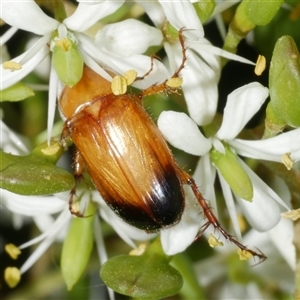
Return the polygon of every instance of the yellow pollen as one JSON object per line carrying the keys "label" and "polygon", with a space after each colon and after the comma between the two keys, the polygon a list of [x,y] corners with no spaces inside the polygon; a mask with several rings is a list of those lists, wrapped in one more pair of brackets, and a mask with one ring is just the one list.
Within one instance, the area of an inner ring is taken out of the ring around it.
{"label": "yellow pollen", "polygon": [[56,154],[59,150],[60,148],[58,144],[59,143],[55,143],[55,144],[50,146],[46,148],[41,150],[42,153],[49,156]]}
{"label": "yellow pollen", "polygon": [[295,221],[299,219],[300,217],[300,209],[295,209],[297,210],[292,210],[285,212],[281,213],[281,216],[287,219],[292,219],[290,220]]}
{"label": "yellow pollen", "polygon": [[178,77],[176,78],[171,78],[167,80],[166,85],[171,88],[177,88],[181,87],[182,83],[183,83],[183,79]]}
{"label": "yellow pollen", "polygon": [[16,62],[12,61],[6,61],[8,62],[4,62],[2,66],[3,66],[3,69],[8,70],[14,71],[22,69],[22,65]]}
{"label": "yellow pollen", "polygon": [[129,252],[129,255],[135,256],[139,256],[143,254],[145,251],[147,247],[147,244],[145,243],[143,243],[139,245],[138,248],[134,249]]}
{"label": "yellow pollen", "polygon": [[70,50],[68,49],[70,49],[72,45],[71,41],[67,38],[62,38],[64,39],[60,39],[56,41],[55,40],[55,45],[60,48],[64,51],[66,52]]}
{"label": "yellow pollen", "polygon": [[7,267],[4,272],[4,277],[5,281],[8,285],[10,288],[14,288],[19,282],[21,278],[21,275],[19,269],[15,267]]}
{"label": "yellow pollen", "polygon": [[259,55],[256,63],[255,70],[256,71],[254,71],[256,75],[260,76],[262,74],[266,67],[266,58],[264,56],[260,55]]}
{"label": "yellow pollen", "polygon": [[291,153],[285,153],[282,157],[282,163],[286,166],[287,170],[291,170],[293,167],[294,161],[291,157],[291,155],[290,157]]}
{"label": "yellow pollen", "polygon": [[208,242],[210,246],[211,247],[213,248],[219,246],[223,246],[223,242],[221,242],[218,240],[217,239],[213,234],[210,234],[208,240]]}
{"label": "yellow pollen", "polygon": [[238,253],[240,261],[241,260],[248,260],[252,259],[253,255],[249,252],[246,250],[238,249],[237,253]]}
{"label": "yellow pollen", "polygon": [[5,247],[5,251],[9,254],[11,258],[16,260],[21,253],[21,250],[13,244],[7,244]]}

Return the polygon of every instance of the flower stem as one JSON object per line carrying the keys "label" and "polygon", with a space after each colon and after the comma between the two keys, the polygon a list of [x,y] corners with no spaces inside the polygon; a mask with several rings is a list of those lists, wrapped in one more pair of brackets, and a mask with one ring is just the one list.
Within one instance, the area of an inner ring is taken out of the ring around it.
{"label": "flower stem", "polygon": [[62,22],[67,17],[65,9],[62,1],[60,0],[55,0],[51,2],[53,3],[52,4],[54,12],[54,17],[57,21]]}

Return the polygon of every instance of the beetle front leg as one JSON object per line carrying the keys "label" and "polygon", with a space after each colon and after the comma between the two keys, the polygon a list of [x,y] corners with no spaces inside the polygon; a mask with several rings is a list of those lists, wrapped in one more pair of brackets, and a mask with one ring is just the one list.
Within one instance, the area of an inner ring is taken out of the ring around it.
{"label": "beetle front leg", "polygon": [[76,187],[79,182],[83,179],[83,175],[82,175],[85,168],[85,165],[83,160],[81,156],[79,151],[76,148],[76,152],[75,152],[73,165],[74,171],[75,184],[73,188],[71,189],[69,201],[69,209],[71,213],[72,214],[78,217],[83,217],[83,215],[75,205],[74,201],[73,199],[76,194]]}
{"label": "beetle front leg", "polygon": [[222,227],[217,218],[213,213],[210,207],[199,190],[194,180],[189,174],[182,170],[178,168],[182,182],[190,186],[197,200],[200,205],[207,220],[207,223],[203,227],[197,238],[211,225],[218,231],[228,240],[233,243],[243,251],[250,253],[254,257],[258,257],[261,263],[263,261],[267,258],[261,251],[256,252],[256,251],[250,249],[236,240],[232,235],[228,234],[224,228]]}
{"label": "beetle front leg", "polygon": [[[182,61],[180,65],[171,78],[160,84],[154,85],[142,91],[138,96],[139,100],[146,96],[153,95],[164,92],[169,93],[176,93],[179,87],[180,89],[182,81],[183,80],[179,77],[180,73],[184,67],[187,59],[186,50],[187,52],[187,47],[186,47],[183,34],[184,28],[183,28],[179,30],[179,40],[182,50]],[[149,74],[152,70],[153,69],[153,65],[151,65],[151,69],[144,76]]]}

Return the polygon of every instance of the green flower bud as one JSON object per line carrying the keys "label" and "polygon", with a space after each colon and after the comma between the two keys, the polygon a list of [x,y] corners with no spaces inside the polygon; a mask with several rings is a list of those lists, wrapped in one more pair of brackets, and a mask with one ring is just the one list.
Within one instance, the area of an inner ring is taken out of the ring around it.
{"label": "green flower bud", "polygon": [[228,146],[225,146],[225,154],[223,154],[217,150],[213,149],[210,154],[211,159],[214,164],[221,173],[223,177],[229,185],[235,194],[240,198],[250,201],[252,201],[253,195],[253,186],[251,181],[248,175],[239,162],[236,155],[232,151]]}
{"label": "green flower bud", "polygon": [[30,97],[31,97],[35,95],[32,89],[27,86],[21,82],[19,82],[15,84],[6,89],[0,91],[0,102],[7,101],[12,101],[10,102],[23,100]]}
{"label": "green flower bud", "polygon": [[[267,130],[275,131],[275,134],[283,130],[284,126],[287,125],[295,128],[300,126],[300,58],[298,49],[292,37],[288,36],[282,36],[277,42],[275,46],[270,66],[269,82],[270,96],[271,100],[267,109],[267,116],[266,120]],[[277,132],[275,127],[279,128]]]}
{"label": "green flower bud", "polygon": [[200,20],[202,24],[206,22],[211,16],[215,8],[215,1],[213,0],[199,0],[198,2],[194,2],[193,5]]}
{"label": "green flower bud", "polygon": [[281,6],[284,1],[285,0],[274,0],[270,1],[262,0],[246,0],[242,1],[245,2],[246,6],[246,13],[250,20],[256,25],[264,26],[265,25],[269,23],[273,18]]}
{"label": "green flower bud", "polygon": [[71,88],[73,86],[81,79],[83,71],[83,65],[84,65],[82,57],[77,47],[77,43],[71,39],[71,34],[69,33],[66,38],[61,38],[55,37],[52,42],[53,46],[52,45],[53,57],[53,64],[57,74],[60,80]]}
{"label": "green flower bud", "polygon": [[163,32],[164,36],[168,42],[173,43],[178,41],[179,37],[178,31],[168,22],[164,25],[163,30]]}
{"label": "green flower bud", "polygon": [[68,290],[71,290],[78,280],[84,271],[88,262],[93,246],[93,224],[96,211],[96,206],[92,203],[90,203],[85,212],[86,217],[80,218],[73,218],[66,238],[64,242],[62,251],[61,260],[61,269],[62,275],[67,286]]}

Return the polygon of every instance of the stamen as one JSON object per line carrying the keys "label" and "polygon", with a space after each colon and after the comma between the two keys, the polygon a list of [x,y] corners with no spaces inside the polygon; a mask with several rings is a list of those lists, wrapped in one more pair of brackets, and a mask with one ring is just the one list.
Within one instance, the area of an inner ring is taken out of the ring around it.
{"label": "stamen", "polygon": [[19,269],[15,267],[7,267],[4,272],[4,277],[5,281],[8,285],[10,288],[14,288],[19,283],[21,278],[21,274]]}
{"label": "stamen", "polygon": [[2,66],[3,66],[3,69],[8,70],[14,71],[22,69],[22,65],[16,62],[12,61],[6,61],[8,62],[4,62]]}
{"label": "stamen", "polygon": [[11,258],[16,260],[21,253],[21,251],[18,247],[13,244],[10,243],[5,246],[5,251],[9,254]]}

